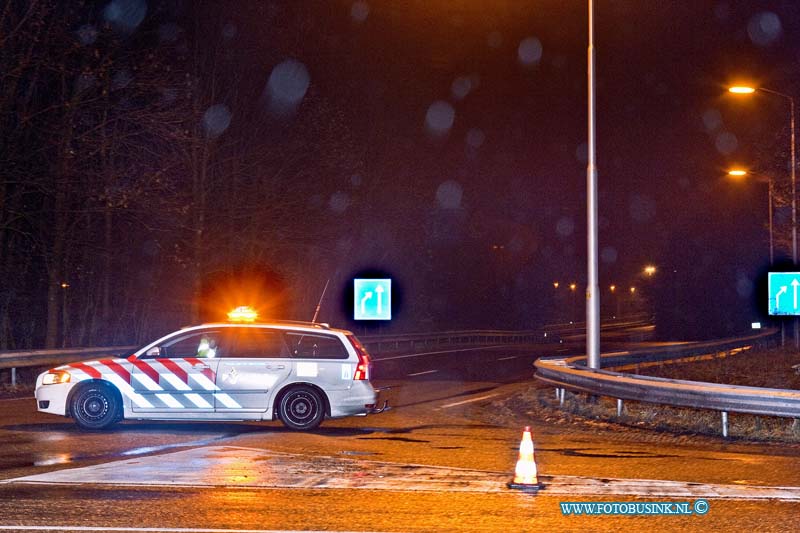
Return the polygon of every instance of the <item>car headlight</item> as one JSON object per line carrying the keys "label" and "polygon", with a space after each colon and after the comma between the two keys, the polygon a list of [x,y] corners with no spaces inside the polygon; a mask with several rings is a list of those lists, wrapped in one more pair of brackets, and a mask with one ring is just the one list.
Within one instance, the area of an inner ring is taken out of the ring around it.
{"label": "car headlight", "polygon": [[43,385],[57,384],[62,383],[68,383],[72,377],[68,371],[58,370],[51,370],[44,376],[42,381]]}

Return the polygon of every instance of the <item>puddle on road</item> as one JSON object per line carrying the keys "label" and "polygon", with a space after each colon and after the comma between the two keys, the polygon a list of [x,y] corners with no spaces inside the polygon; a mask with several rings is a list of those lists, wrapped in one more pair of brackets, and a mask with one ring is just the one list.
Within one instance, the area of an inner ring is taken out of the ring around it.
{"label": "puddle on road", "polygon": [[118,452],[94,455],[90,454],[52,453],[23,453],[13,456],[0,457],[0,471],[11,470],[22,468],[60,465],[88,461],[97,461],[153,454],[159,452],[176,449],[210,445],[233,436],[227,434],[213,438],[187,442],[135,448]]}
{"label": "puddle on road", "polygon": [[[622,459],[635,458],[642,458],[646,459],[651,458],[675,458],[681,456],[672,454],[660,454],[647,451],[623,450],[610,450],[606,451],[583,448],[537,448],[537,451],[545,451],[558,453],[562,455],[573,457],[600,458],[618,458]],[[516,447],[511,449],[517,449]]]}

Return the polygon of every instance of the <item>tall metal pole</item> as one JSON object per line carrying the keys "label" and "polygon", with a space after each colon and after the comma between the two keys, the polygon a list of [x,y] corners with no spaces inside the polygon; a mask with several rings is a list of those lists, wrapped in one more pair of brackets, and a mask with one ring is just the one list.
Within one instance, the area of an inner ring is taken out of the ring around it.
{"label": "tall metal pole", "polygon": [[[788,98],[790,103],[791,148],[791,171],[792,193],[792,238],[793,264],[796,269],[797,266],[797,216],[796,203],[797,199],[796,182],[795,127],[795,106],[794,99],[787,95],[781,95]],[[795,316],[794,325],[795,348],[800,350],[800,333],[798,329],[798,320]]]}
{"label": "tall metal pole", "polygon": [[595,160],[595,87],[594,83],[595,65],[594,36],[594,0],[589,0],[589,33],[588,56],[588,155],[587,178],[587,252],[588,282],[586,290],[586,303],[587,331],[586,335],[588,368],[600,369],[600,313],[598,271],[598,239],[597,220],[598,216],[597,195],[597,170]]}
{"label": "tall metal pole", "polygon": [[769,247],[770,253],[769,257],[770,259],[769,264],[771,268],[774,264],[774,256],[773,233],[773,181],[771,176],[768,176],[768,204],[769,226]]}

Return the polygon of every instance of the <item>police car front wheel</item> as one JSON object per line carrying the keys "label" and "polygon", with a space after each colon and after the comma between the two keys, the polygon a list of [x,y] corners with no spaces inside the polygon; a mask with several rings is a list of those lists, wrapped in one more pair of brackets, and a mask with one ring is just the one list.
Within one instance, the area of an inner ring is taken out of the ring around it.
{"label": "police car front wheel", "polygon": [[119,420],[119,413],[121,405],[119,396],[109,386],[99,383],[83,385],[75,392],[71,402],[71,413],[77,425],[83,430],[98,430],[106,428]]}
{"label": "police car front wheel", "polygon": [[323,420],[325,413],[325,403],[320,394],[312,388],[307,386],[299,386],[291,389],[282,396],[279,404],[278,413],[281,420],[286,427],[295,430],[311,430],[317,428]]}

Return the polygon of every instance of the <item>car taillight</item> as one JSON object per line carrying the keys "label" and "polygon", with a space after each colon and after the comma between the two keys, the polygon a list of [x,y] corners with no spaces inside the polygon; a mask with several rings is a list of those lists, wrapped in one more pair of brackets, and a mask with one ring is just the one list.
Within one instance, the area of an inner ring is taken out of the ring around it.
{"label": "car taillight", "polygon": [[358,339],[351,335],[348,335],[347,338],[357,353],[358,359],[358,363],[355,370],[353,378],[355,380],[369,380],[370,369],[371,363],[369,355],[361,344]]}

